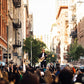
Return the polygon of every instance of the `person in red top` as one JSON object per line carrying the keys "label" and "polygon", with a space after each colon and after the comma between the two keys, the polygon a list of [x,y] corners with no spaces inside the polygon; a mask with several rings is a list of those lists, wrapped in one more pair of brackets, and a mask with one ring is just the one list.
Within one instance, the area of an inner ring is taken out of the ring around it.
{"label": "person in red top", "polygon": [[72,68],[74,73],[76,73],[76,70],[73,66]]}

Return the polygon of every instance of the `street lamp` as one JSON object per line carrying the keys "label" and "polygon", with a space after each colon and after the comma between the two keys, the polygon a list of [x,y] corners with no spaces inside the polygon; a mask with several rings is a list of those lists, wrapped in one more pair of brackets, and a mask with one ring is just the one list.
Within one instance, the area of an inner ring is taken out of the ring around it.
{"label": "street lamp", "polygon": [[32,40],[31,42],[31,67],[32,65]]}
{"label": "street lamp", "polygon": [[6,27],[7,27],[7,54],[8,60],[7,58],[8,61],[8,65],[9,63],[9,41],[8,43],[9,37],[8,39],[9,35],[8,28],[8,23]]}

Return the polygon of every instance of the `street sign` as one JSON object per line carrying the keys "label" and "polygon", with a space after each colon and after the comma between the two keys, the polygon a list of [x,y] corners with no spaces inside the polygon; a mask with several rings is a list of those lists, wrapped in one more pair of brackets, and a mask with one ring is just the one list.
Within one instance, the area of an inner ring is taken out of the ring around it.
{"label": "street sign", "polygon": [[[3,58],[6,58],[4,59],[8,58],[8,54],[6,53],[4,53],[3,56]],[[9,58],[11,58],[11,54],[9,54]]]}
{"label": "street sign", "polygon": [[18,53],[16,52],[12,54],[14,55],[12,56],[18,56]]}
{"label": "street sign", "polygon": [[23,58],[21,57],[23,56],[18,56],[19,59]]}

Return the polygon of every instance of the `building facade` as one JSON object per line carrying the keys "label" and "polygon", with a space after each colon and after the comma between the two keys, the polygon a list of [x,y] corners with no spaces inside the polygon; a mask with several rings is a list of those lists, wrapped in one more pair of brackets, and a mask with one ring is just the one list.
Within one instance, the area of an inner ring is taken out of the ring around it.
{"label": "building facade", "polygon": [[7,22],[8,24],[7,19],[8,11],[7,7],[8,9],[7,0],[0,0],[0,61],[4,61],[3,60],[6,62],[8,61],[6,59],[4,60],[3,57],[4,59],[3,54],[7,53]]}
{"label": "building facade", "polygon": [[28,26],[26,30],[26,37],[28,37],[32,35],[33,37],[33,14],[29,14],[28,22]]}
{"label": "building facade", "polygon": [[29,11],[28,6],[28,0],[23,1],[25,0],[0,0],[0,61],[8,62],[9,60],[9,64],[12,60],[13,61],[15,65],[16,64],[20,65],[22,61],[23,55],[23,49],[22,51],[23,45],[23,39],[26,39],[26,30],[28,22],[27,21],[29,16],[29,12],[27,11]]}
{"label": "building facade", "polygon": [[82,0],[78,0],[77,3],[76,9],[77,9],[76,13],[77,21],[77,34],[78,44],[80,44],[84,49],[84,10],[83,12],[84,6],[84,1]]}
{"label": "building facade", "polygon": [[14,0],[8,0],[8,52],[11,56],[11,58],[9,58],[9,62],[12,61],[15,63],[13,64],[20,64],[21,59],[18,57],[21,56],[20,52],[23,52],[18,50],[21,48],[22,41],[21,43],[21,35],[20,37],[21,33],[21,28],[22,24],[21,19],[21,0],[16,0],[18,1]]}
{"label": "building facade", "polygon": [[69,23],[69,31],[71,32],[70,35],[71,39],[71,43],[73,43],[75,39],[76,37],[77,39],[77,22],[76,9],[77,11],[76,6],[76,0],[70,0],[68,6],[68,11]]}
{"label": "building facade", "polygon": [[60,56],[57,57],[60,58],[61,62],[60,60],[61,64],[64,64],[66,56],[67,56],[67,49],[69,45],[69,34],[68,21],[68,6],[60,6],[56,19],[57,28],[59,29],[59,36],[58,40],[59,38],[59,43],[57,44],[60,44],[56,47],[60,47],[58,54],[60,52],[59,56],[60,54]]}
{"label": "building facade", "polygon": [[56,53],[57,57],[57,61],[61,60],[60,59],[60,29],[58,28],[56,23],[54,24],[52,24],[51,31],[51,36],[50,34],[51,37],[50,42],[51,40],[50,44],[51,42],[50,46],[50,50],[55,53]]}
{"label": "building facade", "polygon": [[[84,21],[84,12],[82,11],[84,8],[84,1],[82,0],[70,0],[69,3],[69,12],[68,10],[69,14],[69,28],[71,32],[70,37],[71,35],[72,42],[73,44],[74,39],[77,38],[77,40],[78,44],[80,44],[83,48],[84,46],[84,41],[83,43],[84,39],[84,32],[83,34],[84,27],[84,23],[83,25]],[[73,4],[72,5],[72,3],[73,3]],[[82,9],[81,10],[81,8],[82,8]]]}

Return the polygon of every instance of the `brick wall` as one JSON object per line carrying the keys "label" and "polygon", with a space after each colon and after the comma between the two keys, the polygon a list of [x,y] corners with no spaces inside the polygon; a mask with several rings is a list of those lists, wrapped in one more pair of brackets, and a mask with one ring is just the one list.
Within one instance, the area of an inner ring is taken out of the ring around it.
{"label": "brick wall", "polygon": [[[7,27],[6,29],[7,21],[7,0],[0,0],[0,44],[1,46],[0,47],[2,47],[2,49],[5,48],[7,48]],[[2,60],[2,50],[0,48],[0,60]]]}
{"label": "brick wall", "polygon": [[[7,21],[7,0],[0,0],[0,34],[1,38],[0,39],[3,38],[6,42],[7,40],[7,31],[6,27]],[[1,42],[0,41],[0,43],[1,43]]]}
{"label": "brick wall", "polygon": [[77,33],[78,37],[78,43],[83,46],[81,47],[84,47],[84,18],[82,18],[78,24],[77,30],[78,34]]}

